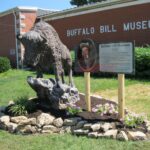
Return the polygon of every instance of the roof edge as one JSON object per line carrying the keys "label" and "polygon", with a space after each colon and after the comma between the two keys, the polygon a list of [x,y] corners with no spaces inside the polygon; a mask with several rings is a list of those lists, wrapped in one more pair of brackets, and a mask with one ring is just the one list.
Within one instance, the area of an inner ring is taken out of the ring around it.
{"label": "roof edge", "polygon": [[22,6],[19,6],[12,8],[2,12],[0,12],[0,17],[3,16],[13,13],[13,12],[22,11],[36,12],[38,8],[36,7],[32,7]]}
{"label": "roof edge", "polygon": [[107,7],[111,7],[117,5],[125,4],[130,3],[135,3],[133,2],[137,3],[146,2],[149,0],[115,0],[111,1],[99,2],[96,3],[82,6],[69,9],[57,12],[43,16],[37,18],[42,18],[47,21],[52,19],[52,20],[68,17],[76,15],[80,13],[81,14],[85,14],[83,13],[88,11],[89,13],[92,10],[102,9]]}

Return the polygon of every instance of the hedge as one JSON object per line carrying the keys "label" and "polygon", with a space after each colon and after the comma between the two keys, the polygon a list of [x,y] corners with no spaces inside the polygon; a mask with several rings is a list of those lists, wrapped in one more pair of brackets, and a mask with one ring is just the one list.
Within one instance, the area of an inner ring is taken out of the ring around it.
{"label": "hedge", "polygon": [[0,57],[0,73],[4,72],[10,69],[11,68],[10,61],[7,57]]}

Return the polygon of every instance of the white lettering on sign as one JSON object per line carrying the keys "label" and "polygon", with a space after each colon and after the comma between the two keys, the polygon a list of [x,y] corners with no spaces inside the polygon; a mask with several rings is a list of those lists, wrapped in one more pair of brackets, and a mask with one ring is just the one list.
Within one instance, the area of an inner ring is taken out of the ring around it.
{"label": "white lettering on sign", "polygon": [[97,31],[98,29],[100,34],[111,33],[116,33],[118,32],[117,27],[117,26],[122,27],[122,32],[135,31],[135,30],[139,31],[144,30],[149,30],[150,28],[150,20],[143,20],[141,21],[128,22],[115,26],[114,24],[108,25],[109,24],[103,25],[99,25],[99,27],[88,27],[80,28],[68,29],[66,33],[67,35],[67,37],[86,36],[84,35],[93,35],[96,33],[96,29]]}
{"label": "white lettering on sign", "polygon": [[111,25],[102,25],[104,26],[100,25],[100,33],[104,33],[117,32],[117,30],[116,30],[114,25],[109,26]]}
{"label": "white lettering on sign", "polygon": [[129,31],[132,30],[130,31],[135,30],[143,30],[150,29],[150,20],[146,21],[142,21],[132,22],[124,23],[123,26],[123,31]]}
{"label": "white lettering on sign", "polygon": [[95,28],[93,27],[89,27],[91,28],[83,28],[71,29],[67,30],[67,37],[73,37],[83,35],[90,35],[95,33]]}
{"label": "white lettering on sign", "polygon": [[100,71],[104,72],[121,73],[126,73],[130,74],[134,72],[134,55],[133,44],[129,42],[126,42],[122,43],[116,43],[100,44],[99,47],[99,57]]}

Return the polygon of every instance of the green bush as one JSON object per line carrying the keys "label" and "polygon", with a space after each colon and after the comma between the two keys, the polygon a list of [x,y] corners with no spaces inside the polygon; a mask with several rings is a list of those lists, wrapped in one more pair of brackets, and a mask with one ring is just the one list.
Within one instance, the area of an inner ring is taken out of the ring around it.
{"label": "green bush", "polygon": [[19,98],[16,100],[14,105],[10,106],[8,112],[14,115],[14,116],[25,115],[26,115],[35,111],[36,109],[36,103],[32,100],[28,100],[28,98],[26,97],[22,97],[20,98]]}
{"label": "green bush", "polygon": [[0,57],[0,73],[4,72],[10,69],[11,68],[10,61],[7,57]]}
{"label": "green bush", "polygon": [[136,77],[139,77],[150,78],[150,47],[148,48],[142,48],[138,47],[137,49],[136,47],[135,54],[135,63]]}

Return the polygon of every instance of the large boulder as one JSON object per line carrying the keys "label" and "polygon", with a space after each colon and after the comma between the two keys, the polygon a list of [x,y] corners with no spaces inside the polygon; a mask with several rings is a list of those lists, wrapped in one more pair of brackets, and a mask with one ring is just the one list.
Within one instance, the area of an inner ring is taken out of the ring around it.
{"label": "large boulder", "polygon": [[27,81],[33,90],[36,92],[39,99],[41,103],[44,103],[48,105],[52,108],[57,109],[57,110],[60,109],[62,110],[67,108],[67,103],[74,103],[78,101],[79,99],[79,93],[77,89],[77,88],[69,86],[70,85],[60,83],[59,86],[54,79],[49,79],[37,78],[29,77],[28,76]]}

